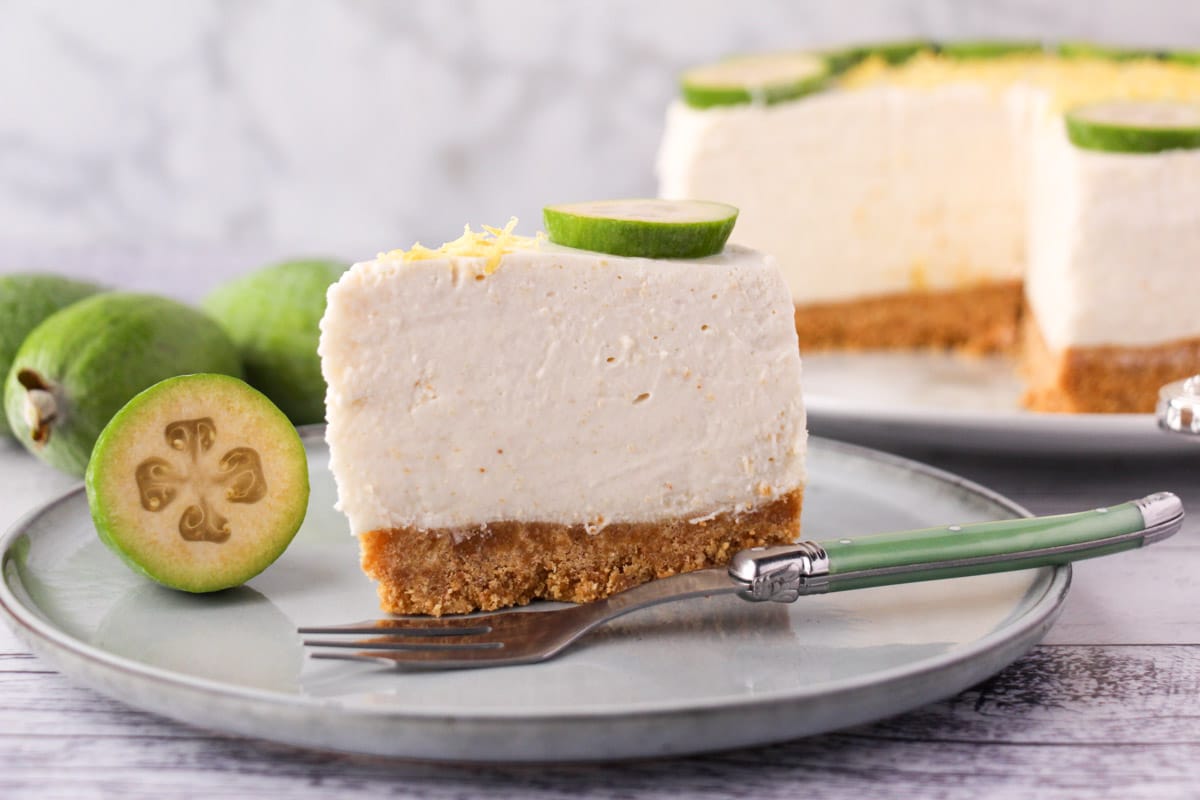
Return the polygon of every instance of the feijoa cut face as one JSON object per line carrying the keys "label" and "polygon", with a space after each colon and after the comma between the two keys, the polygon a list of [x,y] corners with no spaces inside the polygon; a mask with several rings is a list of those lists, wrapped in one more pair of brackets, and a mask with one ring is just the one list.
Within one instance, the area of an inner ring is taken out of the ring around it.
{"label": "feijoa cut face", "polygon": [[307,459],[300,437],[285,415],[266,397],[237,378],[214,374],[196,374],[167,379],[140,393],[115,415],[98,439],[86,472],[87,492],[93,519],[101,539],[137,571],[164,585],[189,592],[209,592],[240,585],[263,571],[284,552],[305,517],[309,491]]}

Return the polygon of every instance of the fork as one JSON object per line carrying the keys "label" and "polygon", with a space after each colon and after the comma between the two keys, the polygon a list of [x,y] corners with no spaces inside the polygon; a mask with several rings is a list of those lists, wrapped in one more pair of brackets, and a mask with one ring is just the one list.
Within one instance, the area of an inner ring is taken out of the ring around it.
{"label": "fork", "polygon": [[1181,501],[1173,493],[1161,492],[1118,505],[1070,514],[957,525],[743,550],[735,555],[727,568],[706,569],[654,580],[594,602],[552,610],[519,609],[451,617],[404,616],[339,625],[301,627],[303,635],[368,636],[355,639],[305,639],[305,646],[324,649],[311,653],[313,658],[376,662],[422,669],[478,668],[535,663],[553,658],[586,633],[622,615],[662,603],[734,593],[748,601],[792,602],[805,595],[1056,565],[1132,549],[1167,538],[1181,529],[1184,513]]}

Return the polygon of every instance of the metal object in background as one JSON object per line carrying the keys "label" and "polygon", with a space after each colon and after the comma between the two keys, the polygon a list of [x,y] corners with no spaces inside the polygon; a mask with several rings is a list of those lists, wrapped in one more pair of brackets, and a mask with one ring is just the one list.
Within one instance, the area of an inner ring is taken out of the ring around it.
{"label": "metal object in background", "polygon": [[1200,375],[1195,375],[1186,379],[1165,385],[1160,389],[1156,415],[1160,428],[1170,432],[1193,435],[1200,435]]}

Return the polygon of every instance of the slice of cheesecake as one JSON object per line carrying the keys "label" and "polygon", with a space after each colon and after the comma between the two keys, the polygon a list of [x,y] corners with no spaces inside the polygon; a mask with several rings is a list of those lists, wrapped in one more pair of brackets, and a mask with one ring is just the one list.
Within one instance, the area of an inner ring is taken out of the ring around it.
{"label": "slice of cheesecake", "polygon": [[673,260],[614,256],[512,235],[509,228],[472,233],[435,250],[416,247],[357,264],[330,290],[319,345],[327,391],[328,440],[340,504],[361,544],[363,568],[378,584],[382,607],[389,612],[439,614],[499,608],[542,598],[586,602],[657,577],[725,563],[740,548],[794,541],[799,533],[806,439],[798,350],[789,290],[771,258],[736,244],[706,258]]}

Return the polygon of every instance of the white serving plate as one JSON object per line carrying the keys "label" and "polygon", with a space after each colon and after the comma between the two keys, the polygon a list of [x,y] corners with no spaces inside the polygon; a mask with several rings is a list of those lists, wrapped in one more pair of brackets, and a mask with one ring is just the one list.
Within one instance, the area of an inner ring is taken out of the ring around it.
{"label": "white serving plate", "polygon": [[[518,762],[603,760],[671,755],[761,744],[837,729],[893,715],[963,690],[999,670],[1034,646],[1057,617],[1071,578],[1067,566],[804,598],[792,605],[751,604],[730,596],[658,607],[618,620],[551,662],[530,666],[431,673],[402,672],[374,665],[306,659],[295,629],[298,625],[352,621],[377,615],[374,589],[357,567],[357,544],[333,506],[334,488],[320,429],[305,431],[313,483],[308,518],[292,546],[278,562],[246,586],[214,595],[193,596],[161,588],[132,573],[98,541],[80,488],[28,515],[0,539],[0,603],[9,621],[35,652],[71,678],[133,705],[203,727],[309,747],[433,760]],[[983,488],[912,462],[843,444],[814,440],[804,514],[805,535],[814,538],[1017,516],[1024,510]]]}
{"label": "white serving plate", "polygon": [[814,434],[890,449],[915,447],[981,451],[1014,455],[1071,455],[1185,454],[1197,447],[1185,437],[1160,431],[1153,414],[1054,414],[1031,412],[1019,406],[1023,387],[1011,360],[1000,357],[979,358],[929,352],[901,353],[820,353],[804,356],[805,403],[809,413],[809,428]]}

